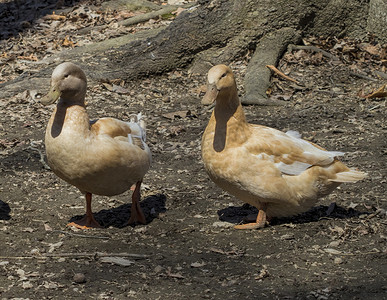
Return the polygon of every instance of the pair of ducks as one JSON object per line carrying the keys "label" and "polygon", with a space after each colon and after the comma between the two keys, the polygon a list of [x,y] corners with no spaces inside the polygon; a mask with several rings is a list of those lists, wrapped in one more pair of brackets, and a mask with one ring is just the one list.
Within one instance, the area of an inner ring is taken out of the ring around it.
{"label": "pair of ducks", "polygon": [[[310,142],[303,140],[298,132],[290,131],[284,133],[275,129],[247,123],[237,92],[236,83],[232,71],[226,65],[217,65],[210,69],[208,75],[208,89],[202,101],[203,105],[215,102],[215,107],[202,139],[202,156],[205,168],[211,179],[220,187],[241,200],[258,208],[259,211],[256,222],[234,226],[239,229],[247,229],[262,228],[270,218],[296,215],[309,209],[315,204],[318,198],[328,194],[343,182],[355,182],[364,178],[366,173],[348,168],[336,158],[345,153],[326,150]],[[90,122],[85,105],[86,77],[83,71],[73,63],[65,62],[56,67],[52,75],[50,93],[40,101],[45,105],[52,104],[59,100],[46,129],[45,142],[48,164],[56,175],[76,187],[86,196],[86,214],[83,219],[68,224],[83,229],[94,227],[101,227],[94,218],[91,207],[92,194],[109,196],[121,194],[129,189],[133,189],[130,223],[147,223],[140,206],[140,188],[142,180],[151,165],[151,153],[146,143],[145,123],[140,115],[133,115],[128,123],[112,118],[103,118]]]}

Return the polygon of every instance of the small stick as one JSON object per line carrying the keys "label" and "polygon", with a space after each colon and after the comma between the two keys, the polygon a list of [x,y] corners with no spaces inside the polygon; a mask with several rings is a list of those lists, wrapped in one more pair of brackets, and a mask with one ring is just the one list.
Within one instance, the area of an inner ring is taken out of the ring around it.
{"label": "small stick", "polygon": [[270,65],[266,65],[266,67],[270,69],[280,76],[285,79],[296,83],[297,84],[298,84],[300,83],[296,80],[286,75],[275,67],[276,66]]}
{"label": "small stick", "polygon": [[383,72],[375,70],[374,73],[378,76],[384,79],[387,79],[387,74]]}
{"label": "small stick", "polygon": [[298,45],[290,44],[288,47],[288,51],[297,50],[310,50],[316,52],[321,52],[323,55],[336,61],[339,61],[340,59],[334,55],[326,51],[315,46],[309,45]]}
{"label": "small stick", "polygon": [[0,256],[0,259],[35,259],[56,258],[63,258],[70,257],[74,258],[91,257],[99,258],[100,257],[130,257],[134,259],[143,259],[148,258],[148,255],[141,254],[125,253],[107,253],[98,252],[94,253],[57,253],[59,254],[49,253],[43,254],[39,256],[35,255],[36,256]]}
{"label": "small stick", "polygon": [[377,79],[373,78],[370,77],[363,73],[355,72],[350,72],[350,75],[358,77],[364,79],[372,81],[378,81]]}
{"label": "small stick", "polygon": [[66,20],[66,17],[61,15],[56,15],[54,11],[52,14],[44,16],[43,19],[48,20]]}
{"label": "small stick", "polygon": [[70,232],[59,230],[53,230],[50,232],[55,233],[53,232],[58,232],[60,233],[69,235],[78,237],[87,238],[104,239],[110,239],[110,237],[104,236],[96,236],[80,234]]}
{"label": "small stick", "polygon": [[143,259],[148,258],[148,255],[141,254],[127,253],[110,253],[97,252],[93,253],[60,253],[56,254],[52,253],[48,253],[41,256],[44,257],[96,257],[94,258],[103,257],[130,257],[136,259]]}
{"label": "small stick", "polygon": [[361,255],[365,255],[380,254],[383,252],[379,251],[369,251],[371,252],[355,253],[343,253],[339,252],[341,253],[333,254],[336,255],[351,256]]}
{"label": "small stick", "polygon": [[45,162],[44,158],[44,154],[37,148],[30,146],[26,148],[28,149],[32,149],[30,150],[36,151],[38,152],[40,156],[40,160],[39,160],[43,165],[44,168],[48,170],[50,170],[50,168],[46,162]]}
{"label": "small stick", "polygon": [[386,88],[387,84],[385,84],[378,89],[369,94],[364,96],[366,99],[379,98],[387,97],[387,91],[385,91],[385,86]]}

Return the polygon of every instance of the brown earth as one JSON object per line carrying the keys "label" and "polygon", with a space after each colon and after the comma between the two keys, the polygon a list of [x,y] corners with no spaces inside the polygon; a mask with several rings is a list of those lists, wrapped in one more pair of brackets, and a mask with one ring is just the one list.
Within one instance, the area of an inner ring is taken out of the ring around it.
{"label": "brown earth", "polygon": [[[144,179],[141,203],[149,224],[134,227],[122,225],[129,219],[131,192],[113,197],[94,196],[93,204],[96,218],[106,228],[79,232],[66,227],[68,221],[84,214],[84,200],[79,191],[57,178],[41,161],[44,150],[44,129],[53,108],[42,107],[36,100],[39,96],[35,91],[27,91],[0,101],[0,242],[0,299],[26,298],[35,299],[251,299],[386,299],[386,275],[387,234],[386,205],[386,131],[385,98],[366,99],[357,95],[364,85],[366,93],[381,86],[383,82],[374,75],[373,70],[384,71],[381,55],[370,50],[376,44],[332,39],[325,43],[311,37],[310,41],[339,57],[338,62],[319,53],[300,50],[286,53],[279,65],[280,70],[303,83],[298,86],[273,76],[271,98],[285,100],[287,105],[279,107],[246,106],[245,111],[249,121],[283,130],[298,130],[307,139],[328,149],[348,152],[343,161],[368,173],[368,178],[355,184],[344,184],[329,196],[323,199],[310,211],[292,218],[273,220],[270,226],[261,230],[237,231],[231,226],[256,215],[257,210],[242,203],[216,187],[205,174],[200,155],[200,139],[211,113],[210,108],[199,105],[206,76],[189,74],[186,69],[127,83],[89,82],[87,99],[90,117],[111,116],[126,120],[131,113],[143,112],[148,120],[147,138],[153,155],[153,166]],[[31,66],[30,62],[16,59],[5,63],[3,70],[10,71],[2,79],[11,79]],[[249,56],[230,65],[236,75],[241,97],[243,93],[243,80]],[[77,273],[83,273],[85,281],[73,277]]]}

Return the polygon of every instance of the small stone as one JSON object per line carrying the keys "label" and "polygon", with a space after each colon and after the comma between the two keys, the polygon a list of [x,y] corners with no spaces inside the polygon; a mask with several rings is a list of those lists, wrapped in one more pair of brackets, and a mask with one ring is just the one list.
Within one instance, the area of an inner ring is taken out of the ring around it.
{"label": "small stone", "polygon": [[281,238],[279,239],[284,240],[290,240],[294,239],[294,234],[285,234],[279,237]]}
{"label": "small stone", "polygon": [[86,282],[86,278],[84,274],[82,273],[76,273],[75,275],[74,273],[73,280],[74,282],[79,284],[84,283]]}
{"label": "small stone", "polygon": [[338,87],[334,87],[333,86],[332,91],[336,93],[341,93],[342,91],[342,89]]}
{"label": "small stone", "polygon": [[328,245],[331,247],[338,247],[340,245],[340,241],[333,241]]}
{"label": "small stone", "polygon": [[22,288],[25,289],[29,289],[33,287],[33,285],[29,282],[31,281],[24,281],[22,284]]}
{"label": "small stone", "polygon": [[193,262],[195,263],[191,263],[191,267],[194,268],[199,268],[204,266],[207,264],[204,262]]}
{"label": "small stone", "polygon": [[334,263],[337,264],[342,264],[343,262],[343,261],[340,257],[336,257],[334,260]]}
{"label": "small stone", "polygon": [[229,228],[234,226],[234,224],[227,222],[226,222],[217,221],[212,224],[213,227],[222,228]]}
{"label": "small stone", "polygon": [[335,249],[329,248],[325,249],[324,250],[324,251],[330,254],[338,255],[342,253],[341,252]]}
{"label": "small stone", "polygon": [[161,272],[163,268],[161,267],[163,266],[157,265],[154,269],[154,271],[156,274]]}

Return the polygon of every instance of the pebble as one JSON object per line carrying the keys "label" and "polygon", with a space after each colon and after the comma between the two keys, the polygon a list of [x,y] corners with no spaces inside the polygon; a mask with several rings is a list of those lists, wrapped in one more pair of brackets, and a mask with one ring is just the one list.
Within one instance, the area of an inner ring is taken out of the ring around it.
{"label": "pebble", "polygon": [[213,227],[224,228],[229,228],[234,226],[234,224],[226,222],[217,221],[212,224]]}
{"label": "pebble", "polygon": [[82,273],[75,273],[73,277],[73,281],[76,283],[80,283],[78,284],[84,283],[86,282],[86,278],[84,274]]}
{"label": "pebble", "polygon": [[328,245],[331,247],[338,247],[340,245],[340,241],[333,241]]}
{"label": "pebble", "polygon": [[342,264],[343,263],[343,259],[339,258],[341,257],[337,257],[334,259],[334,263],[337,264]]}
{"label": "pebble", "polygon": [[154,271],[156,274],[161,272],[163,268],[161,267],[163,266],[157,265],[154,269]]}

